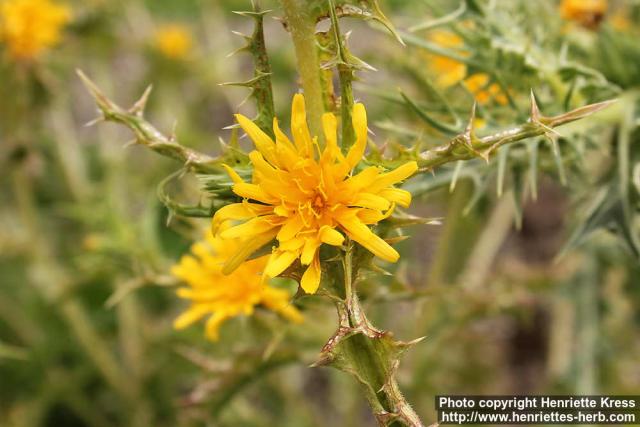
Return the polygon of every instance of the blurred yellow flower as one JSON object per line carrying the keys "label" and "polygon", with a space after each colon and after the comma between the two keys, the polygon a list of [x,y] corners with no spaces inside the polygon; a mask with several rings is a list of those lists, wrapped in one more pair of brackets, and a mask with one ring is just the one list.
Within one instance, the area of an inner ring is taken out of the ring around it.
{"label": "blurred yellow flower", "polygon": [[186,26],[178,24],[168,24],[156,30],[155,37],[155,45],[159,52],[168,58],[176,60],[185,59],[190,54],[193,47],[193,37],[190,29]]}
{"label": "blurred yellow flower", "polygon": [[174,321],[174,328],[181,329],[187,327],[205,316],[209,315],[206,325],[206,336],[212,340],[217,340],[219,326],[227,319],[242,315],[251,315],[256,305],[261,305],[280,314],[291,321],[299,322],[303,320],[302,314],[290,303],[291,294],[285,290],[272,287],[265,283],[261,276],[269,257],[265,256],[245,262],[232,273],[226,276],[221,270],[230,255],[241,249],[244,244],[240,239],[221,239],[207,232],[205,240],[193,244],[189,255],[184,255],[178,264],[172,268],[172,273],[188,285],[177,290],[177,296],[191,301],[191,306]]}
{"label": "blurred yellow flower", "polygon": [[[435,84],[440,87],[445,88],[449,87],[459,82],[465,77],[467,70],[466,64],[451,58],[440,55],[429,53],[427,56],[427,65],[430,72],[435,77]],[[445,30],[435,30],[428,35],[428,41],[440,47],[458,50],[458,54],[465,56],[465,52],[459,52],[459,49],[464,46],[463,40],[459,36],[452,32]]]}
{"label": "blurred yellow flower", "polygon": [[56,45],[60,40],[63,27],[70,19],[70,10],[65,6],[46,0],[6,0],[0,4],[0,39],[6,46],[11,57],[18,60],[30,60],[37,57],[48,48]]}
{"label": "blurred yellow flower", "polygon": [[563,19],[576,22],[585,27],[590,28],[596,28],[603,19],[608,7],[608,3],[607,0],[563,0],[560,6],[560,12]]}
{"label": "blurred yellow flower", "polygon": [[[380,258],[394,263],[400,255],[381,238],[372,232],[367,225],[375,224],[389,216],[396,205],[407,206],[412,202],[410,193],[392,186],[417,172],[417,162],[409,162],[390,172],[384,172],[377,166],[366,167],[359,173],[352,175],[353,170],[363,158],[367,142],[367,121],[365,107],[359,103],[354,106],[352,122],[356,133],[356,141],[345,157],[337,144],[337,119],[332,113],[325,113],[322,118],[326,147],[321,151],[316,138],[311,136],[307,126],[304,98],[300,93],[293,98],[291,125],[293,142],[282,132],[274,118],[273,128],[276,138],[275,142],[244,115],[236,115],[238,122],[253,141],[257,149],[249,154],[253,167],[253,183],[245,183],[232,168],[226,167],[234,182],[233,191],[245,199],[242,203],[231,204],[218,210],[213,219],[213,229],[224,238],[248,237],[249,243],[224,267],[224,271],[231,271],[254,251],[276,238],[279,246],[274,247],[265,269],[266,277],[276,277],[298,259],[307,268],[301,279],[301,288],[308,293],[314,293],[320,284],[321,274],[319,247],[324,243],[340,247],[345,239],[338,229]],[[240,224],[219,232],[218,227],[230,220],[242,220]]]}
{"label": "blurred yellow flower", "polygon": [[624,9],[618,11],[612,16],[610,17],[608,21],[613,28],[618,31],[622,32],[626,32],[633,29],[633,25],[629,18],[629,11]]}
{"label": "blurred yellow flower", "polygon": [[463,84],[474,96],[476,101],[481,105],[489,103],[492,99],[500,105],[505,105],[508,103],[508,99],[497,83],[489,84],[490,79],[488,75],[484,73],[476,73],[464,80]]}

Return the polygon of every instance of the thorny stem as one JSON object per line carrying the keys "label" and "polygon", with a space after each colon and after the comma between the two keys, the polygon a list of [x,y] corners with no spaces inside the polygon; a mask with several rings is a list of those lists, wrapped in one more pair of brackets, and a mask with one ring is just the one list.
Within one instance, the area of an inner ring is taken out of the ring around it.
{"label": "thorny stem", "polygon": [[162,155],[172,158],[181,162],[189,169],[199,173],[214,173],[218,171],[215,165],[216,159],[207,155],[181,145],[176,141],[175,136],[168,137],[163,134],[143,118],[143,114],[150,91],[150,86],[136,103],[128,110],[122,108],[106,97],[101,91],[82,71],[78,70],[77,73],[95,100],[102,114],[103,115],[93,122],[108,121],[119,123],[129,128],[135,135],[135,143],[144,145]]}
{"label": "thorny stem", "polygon": [[[614,101],[607,101],[589,105],[552,117],[541,116],[534,99],[532,97],[532,113],[528,122],[504,131],[481,137],[477,137],[472,126],[443,145],[424,151],[418,155],[417,161],[422,171],[428,171],[447,163],[481,157],[487,159],[501,146],[530,138],[549,134],[553,128],[587,117],[611,105]],[[219,172],[217,165],[220,160],[181,145],[172,137],[166,137],[142,117],[144,105],[148,96],[148,90],[131,109],[127,110],[120,107],[106,97],[95,84],[80,71],[79,75],[94,98],[103,115],[98,120],[110,121],[123,124],[134,132],[138,144],[144,145],[160,154],[180,161],[189,169],[197,173],[210,174]],[[305,97],[309,111],[308,118],[311,126],[314,122],[318,125],[323,109],[322,97],[319,93],[317,97]],[[309,110],[313,104],[321,112],[317,116]],[[474,123],[472,114],[470,123]],[[282,0],[286,2],[295,0]]]}
{"label": "thorny stem", "polygon": [[348,328],[356,333],[344,341],[345,351],[345,356],[354,367],[352,373],[363,383],[367,399],[379,424],[383,426],[406,425],[412,427],[422,427],[423,423],[404,397],[401,392],[395,376],[398,363],[397,359],[392,360],[388,352],[381,350],[382,340],[390,338],[389,334],[374,327],[368,320],[360,303],[353,281],[353,244],[348,244],[343,259],[345,294],[346,308],[339,307],[338,311],[341,318],[341,323],[348,323]]}
{"label": "thorny stem", "polygon": [[300,75],[304,92],[309,126],[312,135],[318,135],[320,140],[321,130],[320,120],[324,110],[320,62],[316,43],[315,30],[316,23],[314,18],[310,13],[310,8],[305,0],[280,0],[285,14],[286,24],[293,40],[297,63],[297,69]]}
{"label": "thorny stem", "polygon": [[480,138],[476,136],[472,125],[474,117],[474,113],[466,130],[445,144],[425,151],[419,155],[418,164],[424,170],[431,170],[446,163],[461,160],[467,160],[477,157],[487,158],[503,145],[513,143],[525,139],[543,135],[549,135],[553,128],[584,118],[611,105],[614,101],[607,101],[588,105],[557,116],[549,117],[541,116],[534,99],[532,95],[531,116],[528,122],[524,124],[505,131],[500,132]]}

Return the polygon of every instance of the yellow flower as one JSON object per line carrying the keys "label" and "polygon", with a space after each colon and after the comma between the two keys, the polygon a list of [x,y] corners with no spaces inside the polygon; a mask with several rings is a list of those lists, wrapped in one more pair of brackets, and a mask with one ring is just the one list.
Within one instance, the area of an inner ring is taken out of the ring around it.
{"label": "yellow flower", "polygon": [[477,73],[464,80],[464,85],[474,96],[478,104],[482,105],[486,104],[493,99],[496,102],[501,105],[507,105],[508,99],[497,83],[489,84],[490,79],[488,75],[484,73]]}
{"label": "yellow flower", "polygon": [[[430,71],[435,77],[435,82],[437,86],[444,88],[452,86],[464,78],[468,69],[465,64],[451,58],[431,53],[427,55],[427,65]],[[459,49],[464,45],[463,41],[459,36],[452,32],[444,30],[435,30],[429,34],[428,39],[431,42],[441,47],[458,50],[459,55],[465,56],[466,52],[459,52]]]}
{"label": "yellow flower", "polygon": [[158,51],[168,58],[176,60],[183,59],[187,57],[191,51],[193,46],[193,38],[189,29],[185,26],[177,24],[169,24],[158,29],[155,35],[155,44]]}
{"label": "yellow flower", "polygon": [[213,219],[213,232],[229,220],[244,221],[219,233],[222,238],[246,237],[250,242],[224,266],[223,271],[232,271],[254,251],[276,238],[278,245],[273,250],[265,269],[265,277],[276,277],[298,259],[303,266],[308,266],[301,280],[301,288],[308,293],[314,293],[320,284],[321,274],[319,247],[324,243],[334,246],[341,246],[344,240],[342,232],[380,258],[394,263],[400,255],[387,243],[371,231],[367,225],[375,224],[389,216],[396,205],[407,206],[412,202],[410,193],[392,186],[410,176],[417,170],[417,162],[409,162],[390,172],[383,172],[378,166],[369,166],[353,176],[352,171],[363,157],[367,142],[367,123],[365,107],[361,104],[354,105],[352,120],[357,139],[345,157],[337,144],[337,121],[332,113],[324,113],[322,120],[326,146],[321,152],[316,138],[311,136],[307,126],[304,99],[299,93],[293,98],[291,125],[293,143],[280,129],[276,119],[273,124],[275,142],[249,119],[241,115],[236,115],[237,121],[253,141],[257,149],[249,154],[253,167],[252,183],[245,183],[236,172],[226,167],[234,182],[233,191],[245,200],[241,203],[231,204],[218,210]]}
{"label": "yellow flower", "polygon": [[616,30],[622,32],[626,32],[633,29],[632,23],[629,19],[628,15],[628,11],[624,10],[620,10],[610,17],[609,22],[612,27]]}
{"label": "yellow flower", "polygon": [[177,296],[191,301],[191,307],[174,321],[175,329],[185,328],[205,316],[210,315],[206,325],[206,336],[212,340],[217,340],[219,326],[227,319],[242,315],[252,315],[255,305],[261,305],[280,314],[293,322],[302,322],[302,314],[290,303],[290,292],[264,284],[261,276],[269,257],[265,256],[245,262],[230,275],[224,275],[221,270],[229,255],[242,247],[244,243],[238,239],[221,239],[208,232],[204,241],[196,242],[191,249],[192,254],[183,256],[178,264],[172,268],[172,273],[189,286],[178,289]]}
{"label": "yellow flower", "polygon": [[560,12],[563,19],[577,22],[581,25],[588,28],[596,28],[603,19],[608,7],[608,3],[607,0],[563,0],[560,6]]}
{"label": "yellow flower", "polygon": [[48,48],[56,45],[60,40],[62,29],[70,18],[70,12],[67,7],[45,0],[7,0],[0,4],[0,41],[6,44],[9,54],[16,60],[30,60],[37,57]]}

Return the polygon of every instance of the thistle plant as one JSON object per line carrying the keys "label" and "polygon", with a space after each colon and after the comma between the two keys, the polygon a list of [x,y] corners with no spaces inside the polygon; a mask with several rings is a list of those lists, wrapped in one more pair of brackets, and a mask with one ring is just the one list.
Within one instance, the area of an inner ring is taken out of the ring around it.
{"label": "thistle plant", "polygon": [[[314,367],[329,366],[351,375],[359,384],[379,425],[425,425],[401,392],[397,376],[402,354],[422,339],[405,342],[370,323],[360,299],[359,286],[363,281],[388,274],[378,260],[393,263],[401,256],[393,246],[406,239],[403,228],[437,223],[434,219],[415,216],[405,211],[434,171],[454,165],[458,175],[464,162],[488,163],[498,155],[504,167],[506,149],[517,143],[529,144],[543,137],[555,145],[558,135],[555,128],[584,118],[608,106],[610,102],[593,103],[553,115],[542,114],[533,90],[528,91],[529,112],[519,111],[509,88],[495,71],[481,69],[473,55],[452,53],[446,49],[461,46],[457,36],[441,33],[428,41],[397,31],[374,0],[361,2],[281,0],[282,23],[292,38],[301,92],[292,96],[291,125],[283,130],[275,114],[272,75],[263,27],[265,12],[255,4],[252,10],[238,13],[253,19],[254,30],[241,52],[251,53],[256,71],[247,82],[229,83],[249,88],[258,113],[253,120],[239,113],[229,141],[225,141],[221,155],[211,156],[187,147],[174,135],[166,136],[144,118],[150,88],[128,110],[112,102],[84,73],[78,72],[102,113],[95,121],[118,122],[134,133],[134,142],[177,161],[181,168],[158,187],[162,201],[174,216],[209,217],[213,223],[205,242],[196,244],[192,250],[197,259],[187,255],[174,269],[174,274],[190,286],[179,289],[178,296],[192,300],[192,307],[175,322],[179,329],[207,315],[207,336],[215,340],[219,325],[228,317],[251,313],[259,304],[295,321],[301,320],[297,300],[326,297],[336,305],[338,328],[321,350]],[[386,151],[368,136],[368,119],[364,104],[355,101],[354,84],[356,74],[372,68],[349,50],[346,35],[339,30],[342,17],[378,21],[398,43],[425,47],[434,73],[441,73],[439,83],[430,88],[436,93],[459,83],[477,99],[463,124],[455,111],[452,125],[422,108],[423,104],[402,92],[391,97],[408,107],[421,120],[447,136],[448,140],[425,149],[420,140]],[[168,182],[184,173],[195,173],[201,185],[202,202],[191,206],[180,203],[165,189]],[[514,108],[511,124],[497,130],[494,122],[488,127],[477,114],[479,107],[486,117],[494,106]],[[289,294],[271,284],[285,277],[300,286],[290,302]],[[183,48],[183,39],[171,34],[160,45],[167,44],[170,57]],[[237,140],[240,130],[248,135],[255,150],[242,151]],[[316,24],[327,20],[330,30],[320,33]],[[337,90],[332,83],[334,75],[339,84]],[[435,49],[433,43],[445,45]]]}

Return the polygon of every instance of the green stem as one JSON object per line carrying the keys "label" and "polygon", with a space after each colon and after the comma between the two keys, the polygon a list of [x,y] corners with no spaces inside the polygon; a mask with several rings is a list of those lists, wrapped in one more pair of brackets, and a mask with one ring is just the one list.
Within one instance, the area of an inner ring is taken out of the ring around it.
{"label": "green stem", "polygon": [[431,170],[444,164],[460,160],[467,160],[477,157],[482,157],[488,160],[490,156],[496,152],[499,147],[529,138],[549,134],[553,128],[587,117],[611,105],[614,101],[606,101],[581,107],[560,115],[549,117],[540,115],[535,99],[532,97],[532,112],[528,122],[504,131],[482,137],[477,137],[474,132],[472,126],[443,145],[421,152],[417,160],[423,171]]}
{"label": "green stem", "polygon": [[397,357],[402,351],[396,353],[392,348],[403,344],[393,341],[389,333],[375,328],[368,320],[360,303],[353,281],[353,266],[352,262],[353,246],[349,244],[343,260],[345,290],[346,296],[346,311],[348,326],[352,331],[357,331],[354,335],[344,340],[344,355],[351,367],[349,371],[357,377],[363,385],[366,397],[380,425],[387,426],[395,426],[406,425],[412,427],[419,427],[423,426],[419,417],[406,400],[401,392],[395,376],[398,363]]}
{"label": "green stem", "polygon": [[302,83],[304,93],[310,131],[312,135],[318,135],[320,140],[321,117],[324,112],[321,79],[321,70],[315,35],[315,17],[310,13],[311,9],[305,0],[281,0],[285,15],[286,23],[292,38],[294,45],[297,62],[297,67]]}

